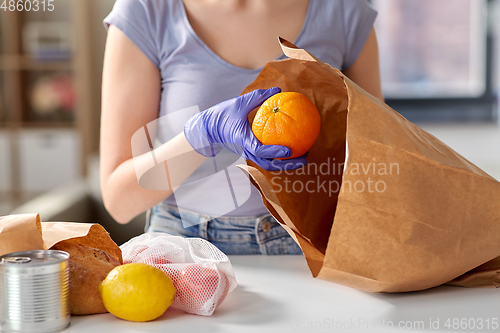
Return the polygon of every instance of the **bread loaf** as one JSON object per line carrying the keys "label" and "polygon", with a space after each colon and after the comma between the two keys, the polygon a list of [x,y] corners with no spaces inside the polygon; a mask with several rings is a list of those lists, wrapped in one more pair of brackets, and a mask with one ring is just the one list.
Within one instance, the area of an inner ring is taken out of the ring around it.
{"label": "bread loaf", "polygon": [[100,293],[98,289],[99,285],[113,268],[120,265],[120,262],[115,258],[102,250],[72,242],[69,239],[56,244],[50,249],[66,251],[70,254],[69,264],[70,278],[70,311],[72,315],[83,315],[103,313],[107,312],[103,304]]}

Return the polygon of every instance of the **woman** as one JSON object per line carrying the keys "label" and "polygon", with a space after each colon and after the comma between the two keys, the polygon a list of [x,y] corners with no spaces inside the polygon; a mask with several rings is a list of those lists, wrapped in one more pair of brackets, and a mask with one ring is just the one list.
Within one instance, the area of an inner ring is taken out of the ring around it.
{"label": "woman", "polygon": [[[286,232],[268,213],[256,189],[252,187],[247,201],[235,204],[236,208],[219,217],[207,213],[200,202],[209,196],[215,206],[227,204],[224,190],[215,178],[208,177],[203,185],[189,180],[193,174],[211,168],[206,158],[216,156],[222,148],[253,161],[267,170],[299,167],[306,163],[305,157],[284,161],[272,159],[290,156],[288,147],[260,145],[249,129],[246,114],[280,89],[258,90],[236,98],[245,87],[253,81],[267,62],[284,58],[276,37],[281,36],[342,71],[365,90],[382,99],[380,84],[377,45],[373,24],[376,12],[363,0],[117,0],[111,13],[104,21],[108,31],[104,63],[101,129],[101,186],[105,207],[118,222],[125,223],[149,208],[147,231],[161,231],[180,235],[206,238],[228,254],[301,254],[300,249]],[[164,125],[158,128],[159,147],[154,150],[157,161],[176,160],[175,169],[166,165],[170,189],[150,190],[140,187],[134,168],[147,167],[147,156],[133,156],[130,141],[135,132],[156,119],[196,105],[204,112],[192,116],[175,136]],[[230,183],[232,194],[250,183]],[[177,188],[183,183],[189,184],[181,199]],[[214,192],[208,195],[207,188]]]}

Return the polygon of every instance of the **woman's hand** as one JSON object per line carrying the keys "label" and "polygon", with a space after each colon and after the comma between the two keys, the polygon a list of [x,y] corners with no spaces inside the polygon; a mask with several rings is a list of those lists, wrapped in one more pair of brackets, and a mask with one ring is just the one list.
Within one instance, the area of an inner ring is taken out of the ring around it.
{"label": "woman's hand", "polygon": [[285,160],[272,160],[276,158],[288,158],[292,153],[288,147],[277,145],[262,145],[252,132],[248,119],[248,114],[263,103],[266,99],[281,91],[280,88],[275,88],[255,90],[246,94],[220,103],[208,109],[193,116],[186,124],[184,128],[185,137],[193,148],[202,155],[208,157],[213,157],[224,147],[233,153],[252,161],[264,169],[273,171],[288,170],[299,168],[307,163],[306,159],[302,157]]}

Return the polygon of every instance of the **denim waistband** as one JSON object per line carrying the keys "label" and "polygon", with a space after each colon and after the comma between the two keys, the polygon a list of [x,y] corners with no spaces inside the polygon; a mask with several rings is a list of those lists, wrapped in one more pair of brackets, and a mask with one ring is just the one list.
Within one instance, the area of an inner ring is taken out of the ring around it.
{"label": "denim waistband", "polygon": [[[245,252],[245,247],[251,247],[253,242],[262,254],[301,254],[300,249],[282,226],[269,213],[255,216],[226,216],[216,217],[188,210],[182,209],[172,205],[160,203],[148,211],[145,232],[162,232],[189,237],[201,237],[223,248],[230,249],[238,248],[239,250],[230,250],[231,253],[250,254]],[[270,248],[271,245],[278,248]]]}
{"label": "denim waistband", "polygon": [[[271,227],[270,222],[278,223],[270,213],[260,215],[250,216],[224,216],[216,217],[184,209],[179,208],[170,204],[160,203],[152,209],[148,210],[145,231],[147,232],[152,225],[152,216],[155,212],[157,215],[166,214],[168,218],[172,217],[181,221],[183,229],[189,231],[191,227],[198,226],[199,229],[198,236],[210,240],[210,236],[207,231],[209,227],[209,222],[213,222],[215,228],[218,224],[223,225],[226,230],[232,230],[236,232],[244,228],[254,228],[257,238],[257,242],[264,242],[273,237],[279,237],[288,234],[282,227],[276,232],[271,232]],[[219,240],[226,238],[229,240],[239,240],[244,241],[249,239],[241,235],[232,237],[229,234],[225,237],[219,237]],[[156,208],[156,212],[152,211]]]}

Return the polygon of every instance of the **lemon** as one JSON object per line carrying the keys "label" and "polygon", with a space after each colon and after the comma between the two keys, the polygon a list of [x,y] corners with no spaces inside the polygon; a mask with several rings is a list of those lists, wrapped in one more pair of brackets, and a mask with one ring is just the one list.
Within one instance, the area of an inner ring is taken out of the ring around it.
{"label": "lemon", "polygon": [[171,279],[161,270],[153,266],[140,263],[131,263],[118,266],[109,272],[107,276],[100,284],[99,288],[105,308],[112,314],[122,319],[139,322],[154,320],[163,314],[173,302],[176,291]]}

